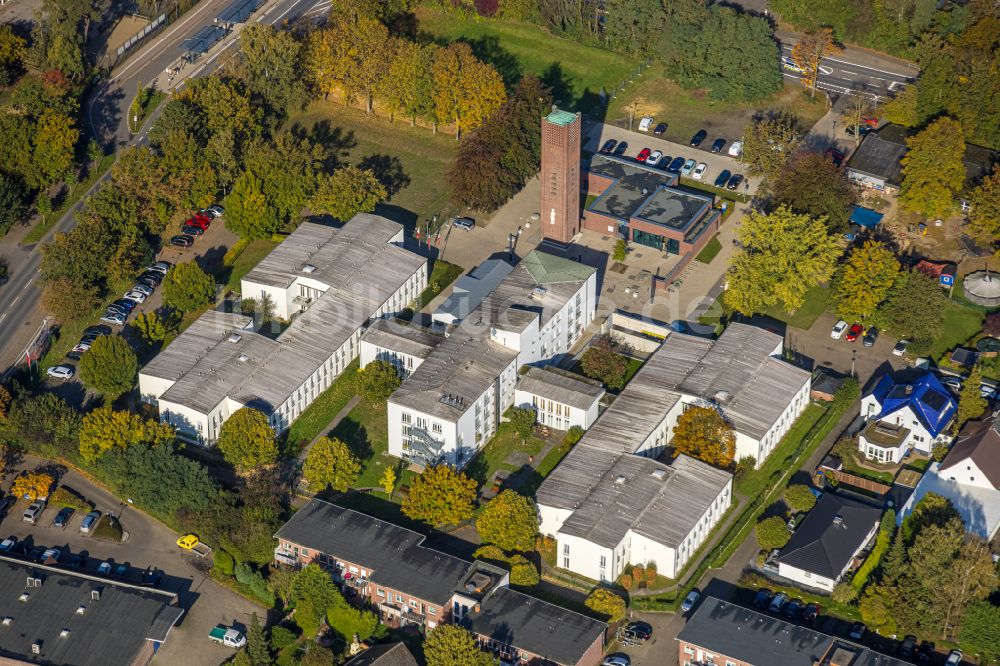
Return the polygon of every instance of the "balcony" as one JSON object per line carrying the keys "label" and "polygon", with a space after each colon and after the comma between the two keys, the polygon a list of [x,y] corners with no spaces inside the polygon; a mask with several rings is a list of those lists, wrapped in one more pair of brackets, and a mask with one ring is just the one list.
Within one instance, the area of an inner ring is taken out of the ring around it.
{"label": "balcony", "polygon": [[276,548],[274,552],[274,560],[279,564],[296,568],[300,567],[301,563],[297,556],[294,552],[280,548]]}

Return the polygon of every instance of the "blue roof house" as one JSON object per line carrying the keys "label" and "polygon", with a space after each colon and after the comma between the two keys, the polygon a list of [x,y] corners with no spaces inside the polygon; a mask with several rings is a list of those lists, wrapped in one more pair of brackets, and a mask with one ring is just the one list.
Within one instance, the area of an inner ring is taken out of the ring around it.
{"label": "blue roof house", "polygon": [[903,376],[884,375],[862,399],[861,412],[867,422],[859,437],[859,450],[866,457],[879,463],[900,463],[912,449],[928,456],[936,444],[947,444],[952,440],[949,430],[957,410],[957,404],[952,395],[930,371],[915,375]]}

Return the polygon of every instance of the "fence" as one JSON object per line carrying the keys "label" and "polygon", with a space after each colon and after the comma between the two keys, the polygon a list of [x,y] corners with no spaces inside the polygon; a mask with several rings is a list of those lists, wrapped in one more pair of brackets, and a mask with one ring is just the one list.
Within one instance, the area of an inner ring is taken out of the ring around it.
{"label": "fence", "polygon": [[891,490],[891,486],[846,472],[823,466],[821,466],[816,470],[817,484],[822,487],[823,477],[829,475],[836,479],[838,483],[844,484],[883,496]]}
{"label": "fence", "polygon": [[124,55],[128,51],[154,32],[165,25],[167,20],[167,14],[163,13],[130,38],[122,45],[116,49],[116,55],[115,64],[117,64]]}

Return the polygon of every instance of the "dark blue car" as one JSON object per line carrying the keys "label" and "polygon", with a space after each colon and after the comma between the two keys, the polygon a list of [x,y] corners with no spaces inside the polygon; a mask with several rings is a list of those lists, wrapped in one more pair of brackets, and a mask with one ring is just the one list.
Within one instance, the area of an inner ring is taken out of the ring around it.
{"label": "dark blue car", "polygon": [[723,170],[717,177],[714,182],[714,187],[721,188],[725,187],[732,174],[729,170]]}
{"label": "dark blue car", "polygon": [[674,159],[667,168],[667,172],[678,174],[687,160],[683,157],[679,157],[674,158]]}

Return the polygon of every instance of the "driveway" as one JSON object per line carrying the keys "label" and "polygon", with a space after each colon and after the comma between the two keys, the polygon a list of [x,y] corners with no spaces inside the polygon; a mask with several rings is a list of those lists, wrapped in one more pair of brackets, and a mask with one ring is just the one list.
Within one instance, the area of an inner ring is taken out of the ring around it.
{"label": "driveway", "polygon": [[809,330],[788,327],[786,334],[786,348],[808,359],[812,360],[815,366],[827,367],[844,374],[850,374],[853,365],[862,388],[879,369],[901,369],[907,365],[904,357],[894,356],[891,351],[897,340],[886,333],[881,333],[873,347],[864,347],[860,339],[853,343],[846,341],[846,334],[839,340],[835,340],[830,337],[830,332],[838,317],[832,313],[826,312],[819,316]]}
{"label": "driveway", "polygon": [[[625,156],[634,158],[643,148],[660,151],[666,156],[690,158],[707,164],[708,169],[700,183],[711,185],[722,170],[729,170],[732,174],[745,173],[745,166],[727,153],[730,143],[739,137],[718,137],[710,133],[698,148],[689,145],[671,142],[655,136],[650,132],[631,131],[613,125],[600,123],[589,123],[584,126],[581,146],[584,150],[596,152],[609,138],[620,142],[624,140],[628,143],[628,149]],[[738,194],[752,194],[756,192],[761,180],[757,176],[744,181],[744,186],[739,187]],[[719,154],[710,152],[712,144],[718,138],[725,138],[727,143]],[[635,126],[637,127],[640,119],[636,117]]]}
{"label": "driveway", "polygon": [[[128,564],[131,576],[150,566],[161,569],[165,575],[161,588],[178,593],[178,602],[186,612],[154,659],[154,663],[169,664],[216,665],[231,657],[233,651],[206,640],[206,633],[219,622],[249,624],[252,613],[256,612],[263,622],[267,616],[264,609],[216,583],[200,572],[176,545],[177,534],[137,509],[123,505],[121,500],[72,470],[63,470],[57,474],[60,483],[67,485],[95,505],[96,510],[121,516],[121,524],[130,537],[123,544],[99,540],[78,531],[83,515],[76,513],[65,530],[51,526],[58,509],[46,508],[35,527],[21,520],[24,503],[14,505],[0,524],[2,538],[13,536],[36,545],[58,547],[69,553],[84,553],[88,558],[88,569],[95,570],[102,560]],[[20,464],[8,470],[2,487],[7,490],[19,470],[54,467],[53,462],[26,455]]]}

